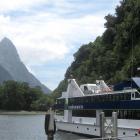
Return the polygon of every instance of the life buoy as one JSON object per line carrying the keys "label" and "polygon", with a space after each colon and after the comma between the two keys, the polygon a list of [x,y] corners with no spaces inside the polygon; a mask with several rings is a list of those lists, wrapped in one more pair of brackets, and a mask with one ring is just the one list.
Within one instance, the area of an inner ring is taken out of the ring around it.
{"label": "life buoy", "polygon": [[140,134],[140,127],[138,130],[138,134]]}

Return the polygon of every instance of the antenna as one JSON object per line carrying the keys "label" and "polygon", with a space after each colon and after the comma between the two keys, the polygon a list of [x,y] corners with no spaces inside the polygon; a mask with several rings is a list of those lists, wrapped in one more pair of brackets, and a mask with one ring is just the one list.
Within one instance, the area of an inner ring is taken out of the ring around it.
{"label": "antenna", "polygon": [[[135,29],[134,31],[133,24],[130,30],[131,38],[131,43],[132,47],[131,52],[131,79],[133,77],[134,71],[133,69],[134,65],[134,37],[135,33],[134,35]],[[137,16],[139,11],[137,7],[135,11],[136,13]],[[131,89],[132,87],[132,79],[131,81]],[[140,68],[137,68],[137,70],[140,70]],[[138,5],[138,0],[136,1],[137,3]]]}
{"label": "antenna", "polygon": [[134,57],[134,53],[133,55],[134,51],[133,40],[133,25],[130,31],[131,35],[131,77],[130,75],[131,79],[131,89],[132,87],[132,83],[133,71],[133,67],[134,59],[133,61]]}
{"label": "antenna", "polygon": [[131,51],[131,77],[133,77],[133,69],[134,57],[134,52],[133,39],[133,32],[130,33],[132,33],[131,38],[131,48],[132,46]]}

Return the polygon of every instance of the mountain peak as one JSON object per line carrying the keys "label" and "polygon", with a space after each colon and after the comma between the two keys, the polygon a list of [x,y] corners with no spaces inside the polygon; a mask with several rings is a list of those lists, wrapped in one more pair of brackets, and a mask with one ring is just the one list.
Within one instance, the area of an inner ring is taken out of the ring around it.
{"label": "mountain peak", "polygon": [[[42,85],[42,83],[37,79],[36,78],[36,77],[29,72],[26,67],[22,62],[23,61],[21,61],[15,46],[12,42],[11,40],[6,37],[4,38],[0,41],[0,65],[6,70],[4,71],[1,67],[1,73],[5,73],[7,72],[9,73],[9,77],[7,79],[11,76],[15,81],[25,82],[29,83],[29,84],[31,87],[40,86],[44,92],[45,93],[49,93],[50,91],[46,86]],[[0,78],[2,77],[0,74]]]}
{"label": "mountain peak", "polygon": [[0,42],[0,46],[7,47],[14,47],[15,49],[15,47],[11,40],[6,37],[4,37]]}
{"label": "mountain peak", "polygon": [[7,41],[10,41],[11,42],[9,38],[5,37],[1,40],[1,42],[5,41],[3,42]]}
{"label": "mountain peak", "polygon": [[9,58],[11,58],[10,62],[12,59],[20,61],[19,58],[19,56],[15,46],[12,42],[11,40],[6,37],[4,37],[0,42],[0,53],[1,57],[0,58],[3,57],[3,59],[5,59],[9,60]]}

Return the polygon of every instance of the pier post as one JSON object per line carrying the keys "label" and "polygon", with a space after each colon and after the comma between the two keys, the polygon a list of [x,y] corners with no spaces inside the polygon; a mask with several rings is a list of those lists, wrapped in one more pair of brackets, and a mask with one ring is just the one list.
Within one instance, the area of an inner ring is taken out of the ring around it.
{"label": "pier post", "polygon": [[116,120],[118,120],[117,116],[117,112],[112,112],[112,124],[113,124],[112,128],[113,126],[112,130],[113,128],[112,135],[114,138],[114,140],[117,140],[118,134],[118,128],[117,130],[118,125],[118,121]]}
{"label": "pier post", "polygon": [[72,121],[72,110],[64,110],[64,120],[71,123]]}
{"label": "pier post", "polygon": [[54,111],[53,113],[50,109],[50,111],[47,115],[46,113],[45,120],[45,131],[47,136],[47,140],[54,140],[54,136],[56,129],[55,121],[54,116]]}
{"label": "pier post", "polygon": [[105,117],[104,112],[101,112],[100,115],[100,137],[103,138],[105,137]]}
{"label": "pier post", "polygon": [[51,133],[49,133],[47,139],[48,140],[54,140],[54,135]]}
{"label": "pier post", "polygon": [[96,125],[99,126],[100,126],[100,115],[102,111],[103,110],[96,110]]}
{"label": "pier post", "polygon": [[[71,124],[72,120],[72,110],[68,110],[67,106],[64,111],[64,119],[66,122],[70,122]],[[67,97],[65,103],[66,101],[66,105],[68,105],[68,99]]]}
{"label": "pier post", "polygon": [[108,138],[106,139],[110,138],[109,139],[113,138],[113,140],[117,140],[118,134],[118,129],[117,131],[118,127],[117,129],[118,124],[117,119],[117,112],[112,112],[112,117],[108,118],[107,116],[106,118],[104,112],[101,112],[100,115],[100,137],[103,138]]}

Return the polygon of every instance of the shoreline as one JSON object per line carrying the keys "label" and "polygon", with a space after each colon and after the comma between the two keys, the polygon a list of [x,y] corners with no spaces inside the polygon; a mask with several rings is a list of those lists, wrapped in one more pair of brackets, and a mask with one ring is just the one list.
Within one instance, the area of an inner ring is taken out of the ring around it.
{"label": "shoreline", "polygon": [[0,115],[44,115],[48,112],[46,111],[47,112],[43,111],[45,112],[41,111],[1,111],[0,109]]}

